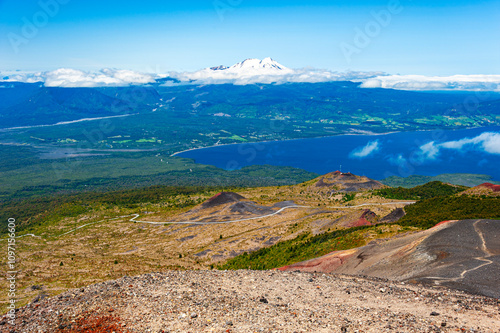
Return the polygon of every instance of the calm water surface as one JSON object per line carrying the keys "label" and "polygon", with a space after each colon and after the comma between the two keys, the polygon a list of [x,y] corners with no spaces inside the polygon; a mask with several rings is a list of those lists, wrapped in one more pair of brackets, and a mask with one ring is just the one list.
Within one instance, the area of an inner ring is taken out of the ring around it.
{"label": "calm water surface", "polygon": [[189,151],[176,155],[181,157],[194,159],[198,163],[213,165],[227,170],[231,170],[251,165],[260,165],[291,166],[322,174],[341,169],[346,171],[376,179],[382,179],[392,175],[405,177],[414,174],[431,176],[446,173],[470,173],[491,175],[496,180],[500,180],[500,127],[482,128],[452,131],[406,132],[378,135],[348,135],[320,138],[270,142],[264,143],[227,145]]}

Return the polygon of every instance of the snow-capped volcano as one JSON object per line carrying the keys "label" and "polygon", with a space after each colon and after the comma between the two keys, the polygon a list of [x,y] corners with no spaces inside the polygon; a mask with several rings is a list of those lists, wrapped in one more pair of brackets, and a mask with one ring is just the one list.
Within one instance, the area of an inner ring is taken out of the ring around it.
{"label": "snow-capped volcano", "polygon": [[215,74],[219,79],[222,76],[227,76],[233,78],[267,75],[281,75],[294,73],[294,71],[284,66],[269,57],[262,60],[258,59],[247,59],[230,67],[223,66],[223,65],[203,70],[203,72],[210,74]]}
{"label": "snow-capped volcano", "polygon": [[183,76],[181,80],[204,81],[210,83],[222,83],[226,82],[246,84],[246,83],[255,82],[269,83],[281,81],[283,77],[294,74],[295,71],[284,66],[269,57],[262,60],[258,59],[248,59],[242,62],[240,62],[230,67],[222,66],[224,65],[204,69],[196,72],[188,73],[183,73]]}
{"label": "snow-capped volcano", "polygon": [[258,75],[263,74],[276,74],[281,73],[281,74],[294,72],[292,70],[280,64],[274,60],[268,57],[262,60],[258,59],[248,59],[242,62],[236,64],[226,69],[227,70],[233,72],[238,72],[244,74],[252,74],[254,73]]}

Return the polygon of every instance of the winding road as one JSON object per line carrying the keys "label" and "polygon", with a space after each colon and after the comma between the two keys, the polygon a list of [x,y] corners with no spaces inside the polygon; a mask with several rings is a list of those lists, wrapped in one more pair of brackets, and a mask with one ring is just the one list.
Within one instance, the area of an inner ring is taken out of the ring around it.
{"label": "winding road", "polygon": [[[129,217],[133,217],[128,221],[132,222],[155,225],[175,224],[198,225],[227,224],[256,220],[275,216],[288,209],[297,208],[318,208],[316,207],[301,205],[293,205],[284,207],[273,213],[255,217],[226,221],[201,222],[197,221],[168,221],[162,222],[137,220],[140,216],[140,214],[133,214],[121,216],[113,218],[105,219],[85,224],[70,230],[55,237],[61,237],[67,235],[85,227],[109,221],[113,221]],[[362,207],[371,206],[398,205],[407,205],[414,204],[416,201],[405,201],[403,202],[375,203],[368,203],[352,206],[323,207],[323,209],[354,209]],[[15,237],[18,238],[29,236],[42,238],[33,234],[28,235],[23,235]]]}

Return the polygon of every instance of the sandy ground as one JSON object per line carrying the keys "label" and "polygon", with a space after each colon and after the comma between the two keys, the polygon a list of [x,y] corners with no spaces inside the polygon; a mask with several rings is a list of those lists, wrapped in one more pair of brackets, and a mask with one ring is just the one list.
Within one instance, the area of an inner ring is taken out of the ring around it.
{"label": "sandy ground", "polygon": [[0,321],[0,332],[79,332],[92,323],[99,322],[102,328],[91,332],[105,332],[103,327],[107,325],[115,332],[319,332],[500,332],[500,300],[469,294],[440,287],[426,287],[382,280],[329,274],[271,271],[169,271],[119,279],[69,291],[56,297],[34,302],[18,311],[15,327],[11,327],[4,316]]}

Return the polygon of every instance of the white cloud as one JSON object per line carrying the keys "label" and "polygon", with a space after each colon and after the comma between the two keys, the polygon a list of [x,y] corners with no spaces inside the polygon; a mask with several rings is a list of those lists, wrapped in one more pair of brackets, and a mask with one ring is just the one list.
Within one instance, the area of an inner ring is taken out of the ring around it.
{"label": "white cloud", "polygon": [[378,140],[374,140],[376,141],[371,141],[367,143],[368,144],[363,147],[359,147],[352,151],[349,155],[350,158],[355,158],[362,159],[367,157],[378,151],[380,148],[380,144]]}
{"label": "white cloud", "polygon": [[40,82],[44,82],[47,87],[88,87],[111,86],[122,86],[144,84],[155,82],[155,76],[151,74],[145,74],[127,70],[103,69],[96,73],[66,68],[62,68],[53,71],[32,73],[2,73],[5,77],[2,81],[12,82],[16,81],[29,83]]}
{"label": "white cloud", "polygon": [[42,72],[26,72],[16,71],[14,72],[1,72],[0,75],[0,82],[22,82],[29,83],[44,82],[45,78],[43,77]]}
{"label": "white cloud", "polygon": [[173,72],[168,75],[172,77],[184,82],[189,81],[193,81],[198,84],[217,84],[230,83],[238,85],[245,85],[258,83],[267,84],[275,83],[279,84],[290,83],[314,83],[340,81],[360,81],[367,77],[372,77],[380,73],[358,72],[351,72],[341,73],[325,71],[301,69],[286,73],[263,74],[247,75],[238,75],[235,73],[212,73],[205,70],[192,73],[177,73]]}
{"label": "white cloud", "polygon": [[[87,87],[110,86],[121,86],[151,83],[160,78],[171,77],[184,83],[207,84],[219,84],[230,83],[238,85],[243,85],[259,83],[267,84],[276,83],[290,83],[307,82],[312,83],[338,81],[353,81],[360,82],[367,79],[383,75],[383,72],[339,72],[307,68],[301,69],[290,69],[269,58],[263,60],[249,59],[227,68],[223,67],[216,70],[208,68],[193,72],[172,72],[162,75],[141,73],[127,70],[103,69],[97,72],[87,72],[75,69],[63,68],[54,71],[33,73],[7,72],[0,73],[0,81],[10,82],[14,81],[31,83],[36,82],[44,82],[46,86],[55,87]],[[173,85],[169,80],[165,85]]]}
{"label": "white cloud", "polygon": [[[500,154],[500,133],[490,132],[486,132],[472,138],[465,138],[458,140],[439,143],[432,141],[420,146],[418,152],[417,150],[410,160],[415,164],[422,164],[429,160],[436,160],[442,149],[456,150],[461,151],[482,151],[491,154]],[[403,162],[401,154],[397,159],[389,159],[390,163],[396,165]]]}
{"label": "white cloud", "polygon": [[[440,154],[443,149],[454,150],[462,153],[474,151],[481,151],[490,154],[495,154],[500,155],[500,133],[494,132],[486,132],[472,138],[465,138],[458,140],[439,143],[432,141],[422,145],[416,150],[410,154],[408,158],[404,157],[403,154],[393,155],[386,156],[387,161],[392,165],[402,168],[410,168],[422,165],[432,161],[435,163]],[[478,165],[486,163],[487,160],[481,160]]]}
{"label": "white cloud", "polygon": [[104,69],[97,73],[92,73],[71,69],[59,69],[54,71],[45,73],[45,85],[51,87],[86,87],[109,86],[122,86],[134,84],[145,84],[154,82],[154,76],[150,74],[143,74],[128,70],[124,70]]}
{"label": "white cloud", "polygon": [[366,88],[387,88],[405,90],[454,90],[487,91],[500,91],[500,75],[464,75],[442,76],[403,75],[383,75],[363,80],[361,87]]}
{"label": "white cloud", "polygon": [[490,132],[485,132],[473,138],[466,138],[459,140],[455,141],[451,141],[440,144],[439,146],[446,149],[465,150],[477,147],[486,152],[492,154],[500,154],[500,133]]}
{"label": "white cloud", "polygon": [[394,156],[390,156],[387,158],[389,163],[393,165],[401,167],[407,165],[408,161],[407,163],[406,157],[405,159],[402,154],[400,154],[395,157]]}
{"label": "white cloud", "polygon": [[436,142],[430,142],[428,143],[423,145],[419,147],[420,149],[420,154],[423,159],[435,159],[438,155],[440,150],[438,146],[434,143]]}

